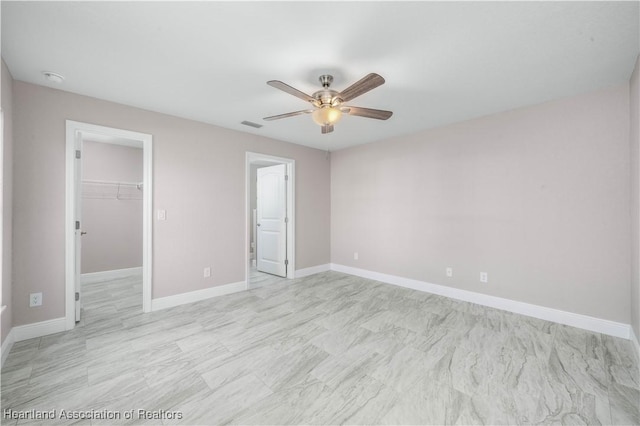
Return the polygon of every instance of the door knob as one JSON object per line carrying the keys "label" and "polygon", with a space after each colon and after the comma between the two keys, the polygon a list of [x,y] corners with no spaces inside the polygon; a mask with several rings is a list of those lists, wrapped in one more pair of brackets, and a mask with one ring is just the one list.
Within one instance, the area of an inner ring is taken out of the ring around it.
{"label": "door knob", "polygon": [[260,224],[259,222],[257,225],[258,227],[262,225]]}
{"label": "door knob", "polygon": [[85,231],[81,231],[81,236],[87,234],[87,232]]}

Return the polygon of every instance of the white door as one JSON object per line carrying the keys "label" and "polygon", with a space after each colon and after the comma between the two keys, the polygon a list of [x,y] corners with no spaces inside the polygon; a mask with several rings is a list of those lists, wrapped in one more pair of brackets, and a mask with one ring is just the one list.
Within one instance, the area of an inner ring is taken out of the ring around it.
{"label": "white door", "polygon": [[257,169],[257,270],[284,277],[287,273],[286,244],[287,239],[286,212],[287,201],[286,186],[286,165],[283,164]]}
{"label": "white door", "polygon": [[74,201],[75,207],[74,211],[75,227],[75,316],[75,321],[79,322],[81,318],[81,255],[82,249],[81,238],[83,233],[82,228],[82,163],[81,159],[82,147],[82,134],[78,131],[75,136],[75,159],[74,170],[75,188]]}

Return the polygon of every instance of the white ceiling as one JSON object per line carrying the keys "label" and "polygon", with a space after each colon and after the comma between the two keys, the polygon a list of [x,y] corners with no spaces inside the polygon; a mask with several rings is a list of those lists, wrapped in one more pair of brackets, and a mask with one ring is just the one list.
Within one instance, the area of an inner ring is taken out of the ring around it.
{"label": "white ceiling", "polygon": [[[90,96],[313,147],[332,150],[383,139],[627,82],[639,51],[639,2],[624,2],[254,2],[2,2],[2,55],[15,79]],[[261,118],[307,108],[306,102],[266,85],[267,80],[278,79],[309,94],[320,88],[317,77],[325,72],[335,75],[333,88],[341,90],[372,71],[384,76],[386,83],[348,104],[395,111],[388,122],[350,116],[342,119],[331,134],[321,136],[319,127],[306,115],[270,122]],[[44,70],[60,73],[67,79],[60,85],[44,81]],[[265,125],[260,130],[240,125],[244,119]]]}

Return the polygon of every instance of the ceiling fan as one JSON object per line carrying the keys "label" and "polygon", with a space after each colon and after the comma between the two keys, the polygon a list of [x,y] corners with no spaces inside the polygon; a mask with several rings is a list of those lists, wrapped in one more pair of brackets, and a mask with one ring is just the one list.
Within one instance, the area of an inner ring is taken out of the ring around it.
{"label": "ceiling fan", "polygon": [[310,96],[278,80],[270,80],[267,84],[295,96],[312,104],[314,108],[267,117],[263,119],[269,121],[305,114],[311,114],[314,121],[321,126],[321,134],[333,132],[335,123],[339,121],[343,114],[351,115],[382,120],[386,120],[392,116],[393,112],[389,111],[343,105],[349,101],[385,83],[384,78],[377,74],[371,73],[341,92],[330,89],[330,85],[333,81],[333,75],[320,75],[319,80],[323,88]]}

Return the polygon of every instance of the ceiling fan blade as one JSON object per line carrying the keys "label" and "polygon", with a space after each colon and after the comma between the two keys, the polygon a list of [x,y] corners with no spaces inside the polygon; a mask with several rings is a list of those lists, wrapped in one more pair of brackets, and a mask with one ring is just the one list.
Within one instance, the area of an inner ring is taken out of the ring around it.
{"label": "ceiling fan blade", "polygon": [[360,80],[350,86],[339,94],[338,97],[341,98],[344,103],[359,96],[385,83],[384,78],[379,75],[374,73],[371,73],[366,76]]}
{"label": "ceiling fan blade", "polygon": [[382,120],[386,120],[392,116],[394,112],[390,111],[382,110],[366,108],[348,106],[341,110],[345,113],[351,115],[377,119]]}
{"label": "ceiling fan blade", "polygon": [[323,134],[327,134],[328,133],[333,132],[334,128],[334,126],[332,125],[323,125],[321,129],[321,133]]}
{"label": "ceiling fan blade", "polygon": [[310,96],[280,81],[275,80],[267,81],[267,84],[273,87],[281,90],[308,102],[313,103],[317,101]]}
{"label": "ceiling fan blade", "polygon": [[297,111],[268,117],[263,118],[263,120],[269,121],[296,116],[299,115],[312,113],[315,110],[299,110],[301,111]]}

